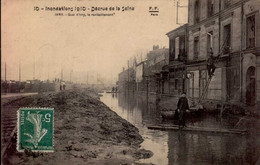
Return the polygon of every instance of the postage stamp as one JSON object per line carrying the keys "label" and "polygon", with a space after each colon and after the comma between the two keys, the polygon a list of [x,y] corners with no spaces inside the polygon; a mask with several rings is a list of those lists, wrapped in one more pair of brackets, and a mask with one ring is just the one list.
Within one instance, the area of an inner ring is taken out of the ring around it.
{"label": "postage stamp", "polygon": [[19,108],[17,116],[18,116],[17,125],[17,150],[20,152],[26,150],[44,152],[53,152],[54,146],[53,148],[54,116],[54,109],[52,108]]}

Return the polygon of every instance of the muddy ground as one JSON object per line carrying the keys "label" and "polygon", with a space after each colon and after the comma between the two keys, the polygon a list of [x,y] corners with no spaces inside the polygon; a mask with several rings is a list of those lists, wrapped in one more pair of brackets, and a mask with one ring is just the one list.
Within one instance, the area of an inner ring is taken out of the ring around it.
{"label": "muddy ground", "polygon": [[109,164],[113,165],[122,164],[132,164],[137,160],[141,158],[147,158],[152,156],[151,152],[140,148],[140,144],[144,141],[139,134],[138,129],[111,110],[99,100],[99,95],[91,89],[73,89],[60,92],[44,93],[37,95],[17,98],[8,100],[4,104],[4,106],[35,107],[50,107],[55,109],[54,130],[54,153],[32,153],[28,152],[22,153],[18,153],[14,148],[16,144],[12,144],[13,152],[8,152],[9,155],[6,156],[5,164],[87,164]]}

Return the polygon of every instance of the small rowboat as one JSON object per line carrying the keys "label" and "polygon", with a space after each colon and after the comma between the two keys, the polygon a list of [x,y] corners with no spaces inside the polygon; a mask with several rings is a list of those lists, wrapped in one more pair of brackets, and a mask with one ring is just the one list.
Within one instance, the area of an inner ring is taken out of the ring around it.
{"label": "small rowboat", "polygon": [[198,127],[190,126],[183,128],[179,128],[179,125],[168,125],[162,124],[164,125],[154,125],[148,126],[148,129],[161,130],[165,130],[186,131],[198,132],[203,133],[201,132],[208,133],[215,133],[228,134],[226,135],[233,134],[238,134],[243,135],[247,134],[247,130],[243,129],[230,129],[218,128],[202,127]]}
{"label": "small rowboat", "polygon": [[[161,111],[161,114],[160,112],[162,119],[169,119],[178,120],[179,118],[179,112],[176,110],[172,111],[174,110],[169,110],[165,111]],[[195,110],[191,109],[186,111],[187,117],[195,117],[200,116],[203,110],[199,109],[200,110]]]}
{"label": "small rowboat", "polygon": [[164,119],[174,119],[174,117],[175,111],[161,111],[161,117]]}
{"label": "small rowboat", "polygon": [[121,92],[116,92],[108,91],[105,93],[119,93]]}

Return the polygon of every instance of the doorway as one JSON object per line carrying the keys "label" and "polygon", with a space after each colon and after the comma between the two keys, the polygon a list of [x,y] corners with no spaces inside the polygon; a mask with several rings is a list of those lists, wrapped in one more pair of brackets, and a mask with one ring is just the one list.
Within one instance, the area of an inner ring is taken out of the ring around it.
{"label": "doorway", "polygon": [[256,94],[256,84],[255,71],[255,67],[252,66],[248,68],[246,75],[246,104],[249,105],[253,105],[255,104]]}

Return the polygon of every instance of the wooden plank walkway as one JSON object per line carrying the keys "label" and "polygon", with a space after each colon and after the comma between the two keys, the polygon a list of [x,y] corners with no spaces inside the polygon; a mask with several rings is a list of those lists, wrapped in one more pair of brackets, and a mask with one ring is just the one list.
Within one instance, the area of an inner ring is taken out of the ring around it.
{"label": "wooden plank walkway", "polygon": [[113,93],[116,94],[121,92],[116,92],[108,91],[105,93]]}
{"label": "wooden plank walkway", "polygon": [[148,126],[147,125],[148,129],[163,130],[171,130],[180,131],[178,130],[185,131],[201,132],[214,133],[231,134],[240,134],[242,135],[247,133],[247,131],[246,130],[232,129],[215,128],[203,127],[196,127],[190,126],[182,128],[178,128],[180,127],[177,125],[164,125],[163,124],[159,125]]}

